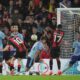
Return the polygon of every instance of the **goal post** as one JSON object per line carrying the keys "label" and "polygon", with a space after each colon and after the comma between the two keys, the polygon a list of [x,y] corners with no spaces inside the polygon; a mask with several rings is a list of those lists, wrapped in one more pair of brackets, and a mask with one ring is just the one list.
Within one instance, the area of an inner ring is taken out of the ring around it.
{"label": "goal post", "polygon": [[61,19],[60,21],[61,17],[61,11],[69,11],[67,12],[71,15],[77,14],[75,15],[80,15],[80,8],[69,8],[65,7],[67,8],[57,8],[57,24],[60,24],[61,22],[60,23]]}
{"label": "goal post", "polygon": [[60,24],[62,25],[62,30],[63,30],[65,34],[63,40],[64,41],[61,46],[61,57],[66,57],[66,58],[70,57],[70,56],[72,53],[72,45],[74,41],[76,38],[76,32],[79,31],[80,33],[80,8],[70,8],[64,7],[66,8],[57,8],[57,25]]}

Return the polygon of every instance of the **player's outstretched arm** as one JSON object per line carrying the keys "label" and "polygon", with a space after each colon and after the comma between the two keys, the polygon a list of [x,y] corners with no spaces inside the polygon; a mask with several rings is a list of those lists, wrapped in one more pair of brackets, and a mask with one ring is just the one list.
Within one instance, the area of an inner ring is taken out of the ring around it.
{"label": "player's outstretched arm", "polygon": [[2,50],[4,51],[8,51],[9,49],[9,45],[8,45]]}

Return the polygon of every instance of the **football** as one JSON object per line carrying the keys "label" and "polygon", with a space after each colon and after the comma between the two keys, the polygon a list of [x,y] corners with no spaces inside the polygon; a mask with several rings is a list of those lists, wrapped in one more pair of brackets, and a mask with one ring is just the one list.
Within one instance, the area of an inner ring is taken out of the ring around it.
{"label": "football", "polygon": [[38,38],[36,34],[32,34],[34,35],[31,35],[31,40],[36,41]]}

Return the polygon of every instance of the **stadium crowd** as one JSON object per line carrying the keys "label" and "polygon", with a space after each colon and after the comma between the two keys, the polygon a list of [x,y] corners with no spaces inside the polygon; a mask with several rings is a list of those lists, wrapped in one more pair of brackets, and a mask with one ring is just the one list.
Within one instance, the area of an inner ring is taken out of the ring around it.
{"label": "stadium crowd", "polygon": [[[37,34],[38,38],[39,39],[41,35],[42,35],[44,31],[46,32],[45,28],[46,28],[55,29],[56,27],[56,8],[60,7],[59,6],[60,1],[61,2],[68,7],[80,7],[80,1],[78,0],[46,0],[48,1],[44,0],[0,0],[0,29],[3,30],[6,35],[9,35],[10,27],[12,24],[13,23],[18,24],[19,26],[19,30],[23,35],[25,39],[25,40],[28,44],[28,46],[30,46],[31,38],[30,38],[32,34],[35,34],[33,33]],[[50,29],[46,29],[48,30]]]}

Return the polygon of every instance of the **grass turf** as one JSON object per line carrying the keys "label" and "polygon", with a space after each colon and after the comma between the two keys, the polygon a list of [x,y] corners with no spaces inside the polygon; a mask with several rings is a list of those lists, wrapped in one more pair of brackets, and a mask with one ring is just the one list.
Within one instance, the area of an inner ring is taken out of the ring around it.
{"label": "grass turf", "polygon": [[80,75],[68,75],[58,76],[54,75],[56,76],[0,76],[0,80],[80,80]]}

